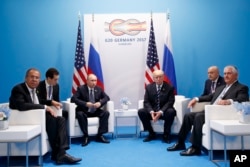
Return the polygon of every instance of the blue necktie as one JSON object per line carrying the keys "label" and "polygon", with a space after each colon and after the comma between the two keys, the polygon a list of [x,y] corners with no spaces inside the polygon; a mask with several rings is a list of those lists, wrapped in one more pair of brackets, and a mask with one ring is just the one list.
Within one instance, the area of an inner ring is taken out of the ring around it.
{"label": "blue necktie", "polygon": [[51,100],[52,98],[52,86],[49,86],[49,88],[48,93],[49,91],[48,95],[48,99]]}
{"label": "blue necktie", "polygon": [[215,89],[215,83],[216,82],[212,81],[211,88],[211,92],[209,93],[214,93]]}
{"label": "blue necktie", "polygon": [[159,84],[157,87],[157,111],[161,110],[160,109],[160,93],[161,89]]}

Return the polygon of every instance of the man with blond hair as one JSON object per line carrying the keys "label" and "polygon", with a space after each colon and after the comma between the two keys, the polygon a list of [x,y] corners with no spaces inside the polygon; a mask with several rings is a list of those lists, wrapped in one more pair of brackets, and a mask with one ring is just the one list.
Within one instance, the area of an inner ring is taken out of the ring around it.
{"label": "man with blond hair", "polygon": [[140,109],[139,109],[138,113],[139,117],[142,122],[144,129],[144,130],[149,132],[149,135],[142,141],[144,142],[148,142],[156,138],[156,135],[151,125],[151,119],[155,122],[160,119],[164,119],[164,128],[163,141],[167,143],[170,143],[171,128],[173,122],[176,115],[176,111],[173,106],[175,101],[174,88],[174,87],[170,85],[166,82],[164,80],[164,72],[161,70],[156,70],[153,72],[153,76],[154,82],[146,86],[145,90],[144,101],[144,107]]}

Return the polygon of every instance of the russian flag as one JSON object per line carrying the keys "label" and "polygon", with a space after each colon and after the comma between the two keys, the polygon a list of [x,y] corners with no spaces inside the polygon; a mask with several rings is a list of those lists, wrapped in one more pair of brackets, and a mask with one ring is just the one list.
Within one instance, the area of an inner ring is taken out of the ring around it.
{"label": "russian flag", "polygon": [[102,69],[100,58],[98,47],[98,40],[95,34],[96,34],[94,23],[94,21],[92,21],[92,30],[90,44],[89,54],[88,65],[88,74],[95,74],[97,77],[97,86],[101,87],[104,91],[104,82],[103,78]]}
{"label": "russian flag", "polygon": [[163,69],[165,76],[164,75],[164,80],[170,84],[170,85],[174,86],[175,90],[175,94],[177,94],[177,86],[175,70],[173,55],[172,48],[171,35],[170,24],[170,20],[168,17],[166,25],[166,31],[164,39],[164,47],[163,64]]}

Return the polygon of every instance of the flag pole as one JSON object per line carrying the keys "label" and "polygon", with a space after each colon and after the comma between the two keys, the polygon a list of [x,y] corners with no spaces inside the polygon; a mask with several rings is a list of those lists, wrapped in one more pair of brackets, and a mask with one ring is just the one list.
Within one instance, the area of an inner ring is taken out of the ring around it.
{"label": "flag pole", "polygon": [[168,21],[170,18],[170,13],[168,8],[167,10],[167,14],[166,12],[167,18]]}
{"label": "flag pole", "polygon": [[79,10],[78,15],[79,22],[81,19],[81,14]]}

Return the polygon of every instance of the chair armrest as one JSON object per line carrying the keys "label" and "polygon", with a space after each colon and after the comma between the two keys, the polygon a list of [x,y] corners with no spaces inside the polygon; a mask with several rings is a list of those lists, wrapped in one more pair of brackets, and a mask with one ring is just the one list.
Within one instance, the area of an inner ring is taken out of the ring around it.
{"label": "chair armrest", "polygon": [[68,124],[69,136],[73,136],[74,135],[73,132],[74,134],[75,122],[76,117],[75,110],[76,106],[75,103],[71,103],[70,101],[62,101],[63,107],[63,109],[67,111],[68,113]]}
{"label": "chair armrest", "polygon": [[178,120],[180,123],[181,124],[182,124],[184,116],[186,113],[190,112],[190,109],[187,107],[190,100],[190,98],[183,98],[181,99],[176,99],[174,105],[175,110],[176,108],[176,116]]}
{"label": "chair armrest", "polygon": [[237,111],[233,105],[206,105],[205,108],[205,122],[212,120],[236,120],[239,118],[239,114],[238,116]]}
{"label": "chair armrest", "polygon": [[205,110],[205,105],[207,105],[211,103],[209,102],[198,102],[192,107],[191,107],[190,111],[193,112],[200,112]]}
{"label": "chair armrest", "polygon": [[109,111],[110,115],[109,114],[108,128],[108,132],[114,132],[114,102],[112,101],[108,101],[106,105],[105,106],[105,110]]}

